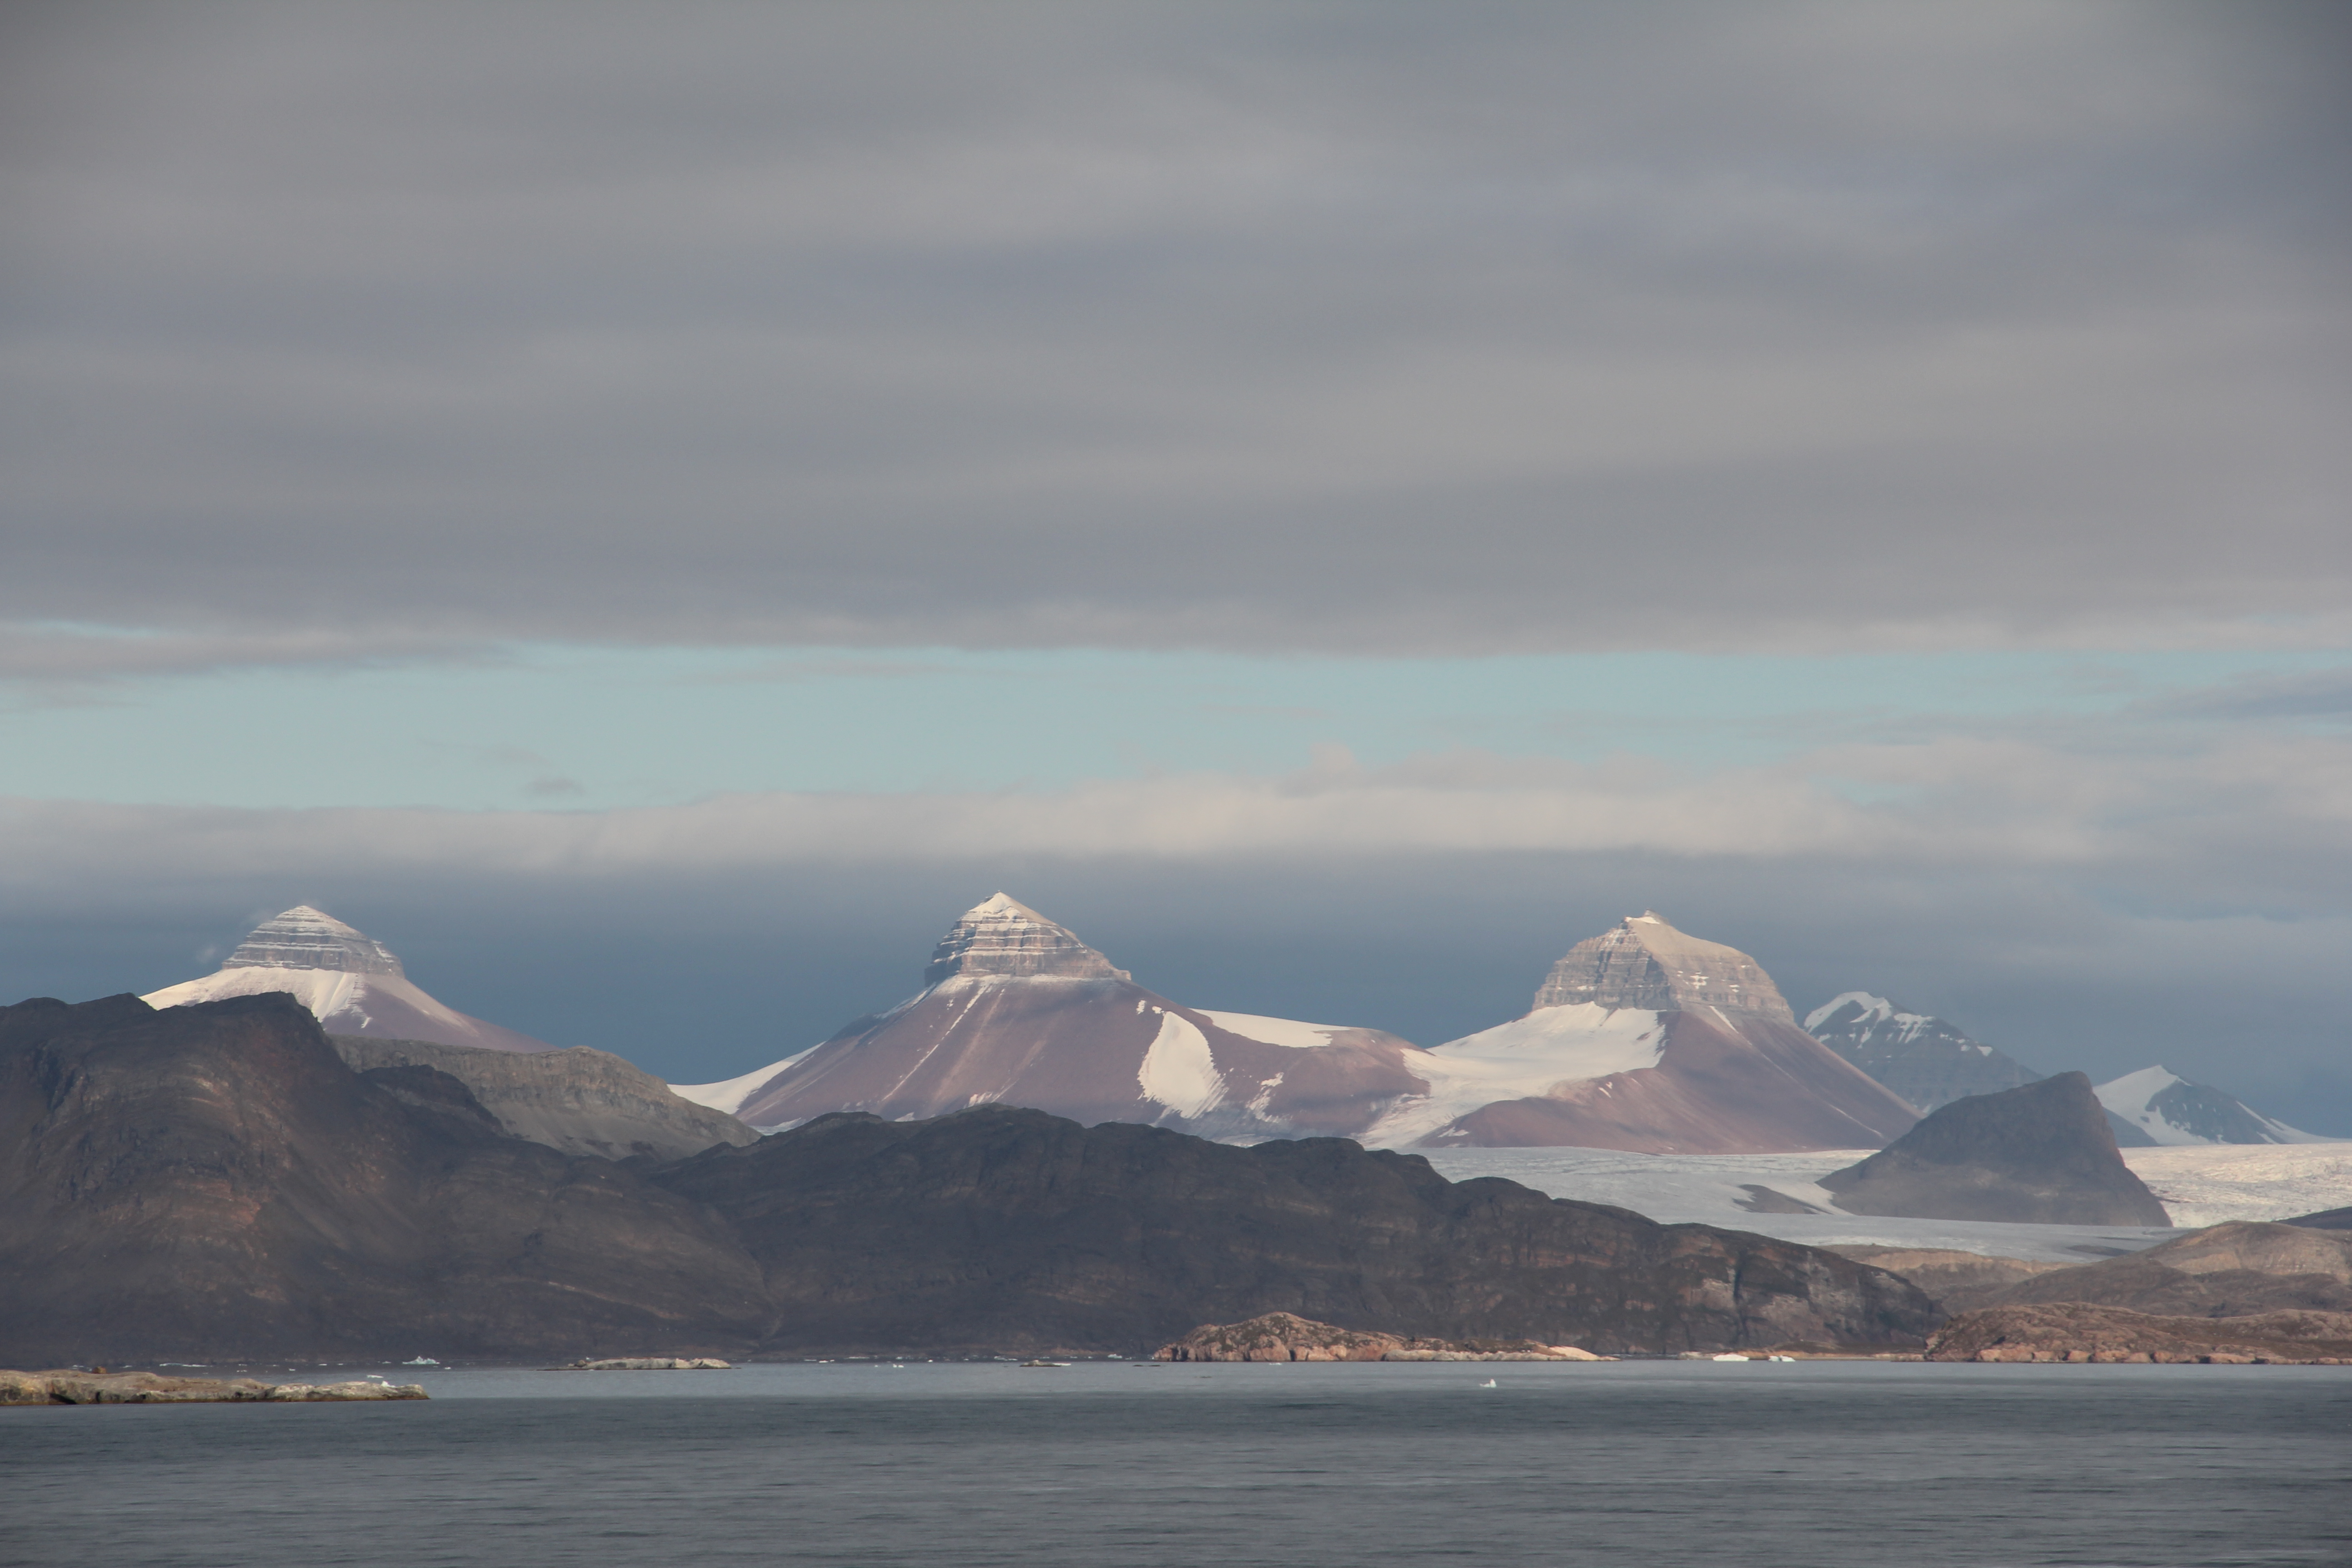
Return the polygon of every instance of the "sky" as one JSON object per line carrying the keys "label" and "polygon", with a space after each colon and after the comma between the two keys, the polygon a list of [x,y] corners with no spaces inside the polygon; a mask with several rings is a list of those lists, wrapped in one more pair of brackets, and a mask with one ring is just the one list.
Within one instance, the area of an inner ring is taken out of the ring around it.
{"label": "sky", "polygon": [[1070,925],[1151,987],[1191,1005],[1384,1027],[1429,1045],[1515,1016],[1565,948],[1646,907],[1758,955],[1800,1010],[1853,988],[1938,1013],[2043,1070],[2172,1068],[2316,1132],[2352,1126],[2352,23],[2332,4],[987,5],[124,5],[86,0],[0,10],[0,993],[86,997],[193,978],[268,913],[310,901],[383,939],[444,1001],[545,1039],[614,1050],[677,1081],[734,1076],[901,998],[954,915],[1001,888]]}

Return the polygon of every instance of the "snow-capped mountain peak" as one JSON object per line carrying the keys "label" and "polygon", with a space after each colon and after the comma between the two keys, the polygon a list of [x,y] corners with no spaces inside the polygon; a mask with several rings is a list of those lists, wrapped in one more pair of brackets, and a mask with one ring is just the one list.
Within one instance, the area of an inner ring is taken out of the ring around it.
{"label": "snow-capped mountain peak", "polygon": [[1130,976],[1065,928],[1000,891],[965,912],[937,945],[923,977],[926,988],[960,975],[1129,980]]}
{"label": "snow-capped mountain peak", "polygon": [[2138,1070],[2096,1087],[2094,1093],[2111,1113],[2143,1131],[2158,1145],[2218,1144],[2279,1144],[2330,1142],[2258,1113],[2221,1090],[2191,1082],[2160,1065]]}
{"label": "snow-capped mountain peak", "polygon": [[428,994],[406,977],[399,959],[384,945],[313,907],[300,904],[257,926],[215,973],[149,993],[142,999],[157,1009],[270,993],[289,993],[318,1018],[327,1033],[416,1040],[516,1052],[540,1052],[556,1048],[547,1043],[460,1013]]}
{"label": "snow-capped mountain peak", "polygon": [[1795,1026],[1793,1013],[1760,964],[1735,948],[1687,935],[1653,910],[1623,920],[1608,932],[1578,943],[1555,963],[1534,999],[1534,1008],[1593,1004],[1608,1008],[1634,1008],[1660,1011],[1713,1007],[1727,1014],[1764,1017]]}
{"label": "snow-capped mountain peak", "polygon": [[307,904],[285,910],[255,928],[223,963],[223,969],[262,968],[332,971],[396,975],[404,973],[399,959],[385,947],[352,927]]}
{"label": "snow-capped mountain peak", "polygon": [[[1839,1019],[1841,1023],[1849,1026],[1864,1026],[1892,1020],[1898,1016],[1898,1010],[1890,1000],[1863,991],[1851,991],[1840,994],[1806,1015],[1803,1026],[1808,1032],[1818,1032],[1820,1026],[1848,1008],[1853,1009],[1850,1016]],[[1918,1016],[1902,1015],[1906,1019]]]}
{"label": "snow-capped mountain peak", "polygon": [[2011,1089],[2040,1079],[2040,1074],[1937,1016],[1908,1011],[1885,997],[1858,990],[1842,993],[1807,1014],[1806,1032],[1923,1111],[1932,1111],[1958,1099]]}

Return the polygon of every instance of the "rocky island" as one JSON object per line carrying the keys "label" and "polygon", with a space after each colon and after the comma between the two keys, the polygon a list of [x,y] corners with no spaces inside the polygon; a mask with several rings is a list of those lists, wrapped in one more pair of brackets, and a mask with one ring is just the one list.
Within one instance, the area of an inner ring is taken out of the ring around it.
{"label": "rocky island", "polygon": [[421,1400],[428,1397],[422,1385],[392,1384],[370,1379],[323,1384],[271,1384],[250,1379],[226,1380],[177,1376],[148,1372],[111,1373],[72,1369],[38,1372],[0,1371],[0,1405],[256,1402],[280,1403]]}

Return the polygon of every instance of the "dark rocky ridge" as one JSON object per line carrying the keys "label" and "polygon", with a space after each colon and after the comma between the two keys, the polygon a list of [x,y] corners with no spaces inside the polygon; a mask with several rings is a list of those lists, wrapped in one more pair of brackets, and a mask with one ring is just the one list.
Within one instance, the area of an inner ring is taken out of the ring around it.
{"label": "dark rocky ridge", "polygon": [[810,1350],[1096,1349],[1140,1354],[1199,1324],[1288,1310],[1352,1328],[1452,1339],[1535,1339],[1601,1350],[1681,1350],[1807,1338],[1897,1343],[1919,1339],[1934,1321],[1927,1298],[1894,1276],[1805,1247],[1548,1198],[1506,1181],[1444,1182],[1422,1161],[1328,1139],[1239,1149],[1137,1125],[1085,1128],[1039,1112],[988,1108],[919,1124],[834,1115],[786,1134],[668,1163],[567,1156],[506,1134],[456,1078],[414,1064],[355,1073],[292,998],[274,994],[154,1011],[134,997],[0,1008],[0,1363],[370,1356],[559,1360],[583,1355],[801,1353]]}
{"label": "dark rocky ridge", "polygon": [[763,1269],[780,1317],[765,1349],[804,1353],[887,1344],[946,1349],[1153,1348],[1206,1321],[1233,1322],[1279,1310],[1340,1326],[1456,1341],[1530,1339],[1608,1352],[1656,1352],[1809,1338],[1892,1343],[1923,1334],[1932,1317],[1926,1297],[1892,1276],[1811,1248],[1700,1226],[1662,1226],[1625,1210],[1554,1199],[1498,1178],[1449,1184],[1421,1159],[1325,1138],[1236,1147],[1126,1122],[1087,1128],[1039,1111],[989,1106],[917,1124],[836,1113],[747,1149],[719,1149],[649,1173],[651,1180],[726,1215]]}
{"label": "dark rocky ridge", "polygon": [[2073,1071],[1993,1094],[1967,1097],[1940,1108],[1877,1154],[1819,1180],[1845,1212],[1860,1215],[2034,1223],[2151,1226],[2170,1224],[2161,1204],[2124,1163],[2087,1076]]}
{"label": "dark rocky ridge", "polygon": [[269,994],[155,1011],[131,995],[77,1005],[39,1000],[0,1010],[0,1363],[39,1365],[165,1360],[213,1363],[266,1356],[331,1362],[355,1357],[543,1357],[593,1347],[723,1350],[757,1338],[770,1317],[758,1273],[719,1220],[605,1159],[569,1157],[503,1133],[458,1080],[419,1066],[356,1074],[290,995]]}

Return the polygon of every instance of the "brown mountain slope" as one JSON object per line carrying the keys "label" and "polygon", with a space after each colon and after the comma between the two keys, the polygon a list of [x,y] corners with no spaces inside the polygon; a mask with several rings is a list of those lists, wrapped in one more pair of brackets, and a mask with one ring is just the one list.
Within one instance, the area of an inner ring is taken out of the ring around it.
{"label": "brown mountain slope", "polygon": [[2014,1286],[1999,1299],[2001,1305],[2078,1301],[2168,1316],[2230,1317],[2284,1310],[2352,1311],[2352,1235],[2269,1223],[2231,1222],[2191,1233],[2138,1253],[2042,1274]]}

